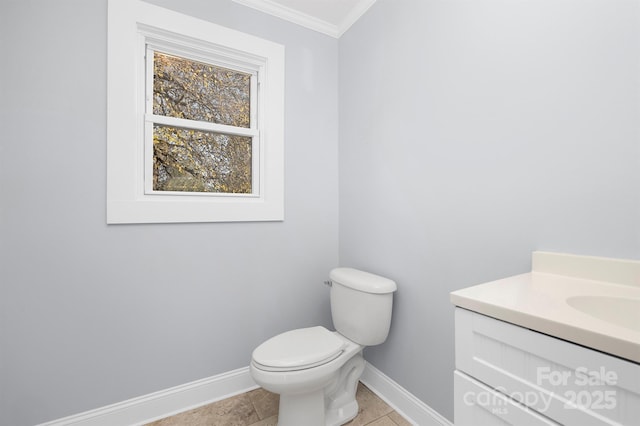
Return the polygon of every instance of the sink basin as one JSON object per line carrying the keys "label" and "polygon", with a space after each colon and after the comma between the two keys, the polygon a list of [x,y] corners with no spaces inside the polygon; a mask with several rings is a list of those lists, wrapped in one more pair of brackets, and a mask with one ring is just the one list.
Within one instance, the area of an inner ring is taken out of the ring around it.
{"label": "sink basin", "polygon": [[571,297],[566,300],[570,306],[586,314],[607,322],[634,330],[640,332],[640,299],[600,296],[576,296]]}

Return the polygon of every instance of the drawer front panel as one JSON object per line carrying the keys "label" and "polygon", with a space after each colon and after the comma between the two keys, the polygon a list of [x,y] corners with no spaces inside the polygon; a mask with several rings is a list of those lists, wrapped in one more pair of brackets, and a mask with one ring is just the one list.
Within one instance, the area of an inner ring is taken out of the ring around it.
{"label": "drawer front panel", "polygon": [[505,425],[526,426],[557,426],[557,423],[516,402],[512,399],[466,375],[457,370],[454,374],[454,385],[455,405],[454,420],[456,426],[501,426]]}

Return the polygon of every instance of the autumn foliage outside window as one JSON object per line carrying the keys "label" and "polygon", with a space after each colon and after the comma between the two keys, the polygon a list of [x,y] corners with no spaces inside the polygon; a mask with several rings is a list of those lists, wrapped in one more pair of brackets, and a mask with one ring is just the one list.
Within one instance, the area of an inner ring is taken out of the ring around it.
{"label": "autumn foliage outside window", "polygon": [[257,136],[252,118],[252,95],[253,74],[151,50],[147,54],[153,58],[152,96],[148,98],[148,106],[153,112],[147,120],[152,126],[153,137],[152,162],[152,191],[252,194],[254,140]]}

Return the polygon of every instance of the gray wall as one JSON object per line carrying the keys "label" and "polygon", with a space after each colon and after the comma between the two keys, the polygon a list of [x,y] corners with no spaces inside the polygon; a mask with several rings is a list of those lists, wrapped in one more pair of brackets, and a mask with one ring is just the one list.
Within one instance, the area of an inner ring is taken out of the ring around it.
{"label": "gray wall", "polygon": [[0,424],[16,426],[34,424],[109,404],[249,365],[251,350],[264,339],[289,328],[330,323],[327,288],[321,284],[338,261],[337,84],[337,40],[223,0],[170,0],[153,2],[286,45],[286,221],[279,223],[132,225],[106,226],[106,0],[0,0],[0,130]]}
{"label": "gray wall", "polygon": [[395,278],[399,287],[390,337],[383,346],[366,349],[367,360],[449,419],[453,417],[452,372],[454,367],[453,310],[448,301],[449,291],[530,270],[530,253],[535,249],[640,259],[640,214],[639,71],[640,33],[638,0],[549,0],[527,1],[499,0],[379,0],[365,16],[341,38],[339,47],[340,79],[340,262]]}
{"label": "gray wall", "polygon": [[453,318],[447,295],[451,290],[529,270],[531,250],[539,249],[640,259],[640,187],[638,47],[638,0],[542,0],[528,3],[508,0],[380,0],[339,42],[225,0],[152,0],[158,4],[286,45],[286,221],[279,223],[138,225],[110,226],[105,225],[106,143],[106,0],[0,0],[0,129],[0,424],[27,425],[65,416],[248,365],[251,349],[265,338],[288,328],[330,323],[326,290],[320,283],[337,261],[392,277],[399,283],[391,334],[386,344],[367,350],[366,356],[373,364],[444,415],[452,418]]}

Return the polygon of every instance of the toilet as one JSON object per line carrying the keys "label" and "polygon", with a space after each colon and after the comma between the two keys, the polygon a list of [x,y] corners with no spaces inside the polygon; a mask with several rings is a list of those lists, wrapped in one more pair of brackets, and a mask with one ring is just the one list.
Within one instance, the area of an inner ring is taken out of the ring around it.
{"label": "toilet", "polygon": [[337,426],[348,422],[358,414],[358,406],[355,396],[358,382],[365,365],[362,353],[363,347],[382,344],[388,336],[391,319],[393,294],[397,289],[396,282],[383,277],[351,268],[335,268],[330,273],[330,296],[331,310],[335,331],[330,331],[320,326],[298,329],[282,333],[264,342],[253,351],[250,369],[254,381],[265,389],[280,395],[278,426]]}

